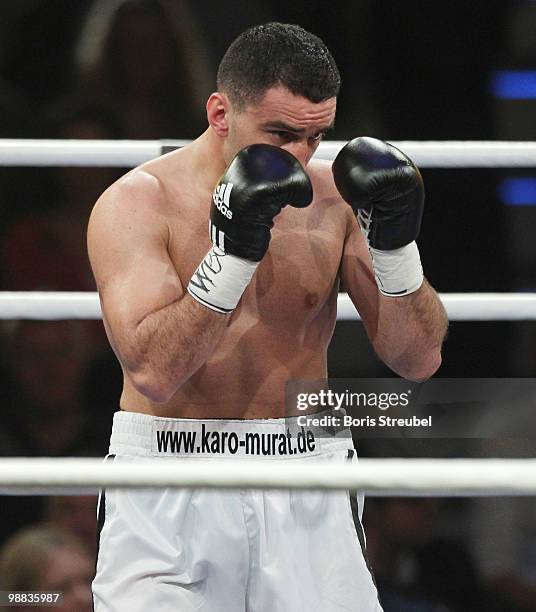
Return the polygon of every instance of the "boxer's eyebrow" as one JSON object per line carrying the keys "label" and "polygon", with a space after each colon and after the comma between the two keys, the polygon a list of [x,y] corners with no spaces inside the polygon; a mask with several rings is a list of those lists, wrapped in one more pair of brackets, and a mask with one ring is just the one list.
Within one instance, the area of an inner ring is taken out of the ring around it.
{"label": "boxer's eyebrow", "polygon": [[263,124],[261,127],[267,129],[271,129],[278,130],[300,134],[305,132],[307,130],[304,128],[297,128],[289,125],[281,121],[271,121]]}
{"label": "boxer's eyebrow", "polygon": [[[285,131],[297,134],[301,134],[305,132],[307,128],[297,128],[289,125],[281,121],[278,120],[274,121],[270,121],[263,124],[260,126],[264,129],[269,129]],[[325,133],[334,129],[335,123],[334,119],[329,126],[320,130]]]}

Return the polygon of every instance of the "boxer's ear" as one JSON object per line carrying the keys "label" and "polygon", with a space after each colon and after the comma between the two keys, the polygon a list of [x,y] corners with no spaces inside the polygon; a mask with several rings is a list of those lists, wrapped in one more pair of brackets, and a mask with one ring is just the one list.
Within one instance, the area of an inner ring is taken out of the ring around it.
{"label": "boxer's ear", "polygon": [[206,106],[208,123],[215,131],[217,135],[223,137],[227,136],[229,128],[228,123],[228,114],[230,107],[229,101],[226,95],[219,92],[215,92],[210,95]]}

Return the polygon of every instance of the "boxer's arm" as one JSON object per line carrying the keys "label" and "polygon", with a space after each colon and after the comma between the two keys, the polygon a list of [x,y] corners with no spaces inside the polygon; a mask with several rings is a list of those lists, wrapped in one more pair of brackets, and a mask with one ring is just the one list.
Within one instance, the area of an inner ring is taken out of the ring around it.
{"label": "boxer's arm", "polygon": [[167,248],[169,235],[163,198],[158,180],[146,173],[138,172],[110,188],[100,199],[93,210],[88,229],[88,248],[90,260],[99,291],[103,315],[109,339],[126,373],[138,391],[155,402],[164,402],[206,361],[221,337],[229,318],[204,307],[186,293],[169,256]]}
{"label": "boxer's arm", "polygon": [[378,290],[366,241],[353,214],[349,208],[347,215],[347,230],[340,272],[343,285],[361,316],[368,336],[377,354],[388,366],[402,377],[412,380],[424,380],[434,374],[441,364],[441,346],[446,333],[448,323],[445,311],[436,293],[426,280],[418,290],[405,296],[397,297],[387,297]]}

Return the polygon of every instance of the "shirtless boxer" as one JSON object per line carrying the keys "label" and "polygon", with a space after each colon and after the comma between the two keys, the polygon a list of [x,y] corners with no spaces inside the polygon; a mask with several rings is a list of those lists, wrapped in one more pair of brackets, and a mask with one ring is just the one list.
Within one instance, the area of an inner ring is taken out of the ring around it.
{"label": "shirtless boxer", "polygon": [[[340,78],[332,56],[320,40],[295,25],[269,24],[249,29],[231,45],[218,69],[218,89],[207,101],[208,129],[192,144],[140,166],[110,187],[97,202],[89,224],[88,243],[108,336],[124,370],[124,386],[109,449],[115,461],[189,459],[246,460],[345,461],[354,455],[350,439],[308,439],[300,446],[285,424],[285,383],[290,379],[321,379],[327,376],[327,349],[335,323],[339,278],[359,311],[375,352],[399,375],[423,381],[438,369],[446,321],[440,301],[424,279],[415,241],[422,211],[422,183],[417,169],[395,148],[370,138],[352,141],[333,164],[311,159],[324,133],[333,126]],[[99,509],[104,521],[93,591],[96,611],[201,610],[220,612],[382,610],[365,559],[357,498],[346,493],[300,492],[154,490],[149,492],[107,491]]]}

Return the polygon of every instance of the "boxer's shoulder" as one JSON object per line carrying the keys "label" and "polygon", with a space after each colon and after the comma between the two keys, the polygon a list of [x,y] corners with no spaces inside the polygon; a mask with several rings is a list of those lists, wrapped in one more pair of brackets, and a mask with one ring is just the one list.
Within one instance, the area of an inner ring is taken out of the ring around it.
{"label": "boxer's shoulder", "polygon": [[120,252],[126,252],[145,244],[160,242],[165,243],[169,237],[169,208],[163,187],[157,177],[143,169],[134,169],[109,187],[101,196],[93,208],[88,225],[88,247],[91,261],[96,265],[95,261],[103,259],[101,253],[107,253],[112,249],[116,255]]}
{"label": "boxer's shoulder", "polygon": [[171,160],[169,155],[175,155],[179,151],[145,163],[128,172],[111,185],[101,196],[94,207],[93,216],[100,215],[129,218],[133,222],[138,219],[145,223],[146,216],[151,218],[152,222],[157,224],[159,219],[164,220],[172,215],[176,215],[180,206],[181,198],[177,198],[177,185],[180,181],[176,178],[189,174],[183,167],[185,163],[180,155]]}
{"label": "boxer's shoulder", "polygon": [[157,176],[140,168],[131,171],[110,186],[100,197],[94,207],[90,221],[104,218],[123,219],[130,219],[131,223],[156,210],[162,211],[166,204],[165,191],[161,182]]}

